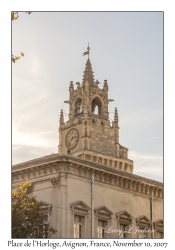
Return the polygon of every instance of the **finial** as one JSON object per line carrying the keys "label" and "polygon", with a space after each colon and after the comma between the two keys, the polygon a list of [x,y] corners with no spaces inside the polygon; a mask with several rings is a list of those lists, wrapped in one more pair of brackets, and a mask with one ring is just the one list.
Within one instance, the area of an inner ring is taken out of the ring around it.
{"label": "finial", "polygon": [[72,95],[74,91],[74,88],[73,81],[70,81],[69,92],[70,90],[70,95]]}
{"label": "finial", "polygon": [[64,122],[64,118],[63,111],[61,108],[60,117],[60,124],[66,124]]}
{"label": "finial", "polygon": [[69,91],[71,87],[72,88],[74,89],[73,81],[70,81],[70,84]]}
{"label": "finial", "polygon": [[118,123],[119,119],[118,121],[118,113],[117,108],[115,108],[114,117],[114,122],[117,123]]}
{"label": "finial", "polygon": [[97,80],[96,79],[95,86],[98,87],[99,81]]}
{"label": "finial", "polygon": [[80,88],[80,82],[76,82],[77,88]]}
{"label": "finial", "polygon": [[103,90],[104,89],[106,91],[108,91],[108,85],[107,80],[104,80]]}

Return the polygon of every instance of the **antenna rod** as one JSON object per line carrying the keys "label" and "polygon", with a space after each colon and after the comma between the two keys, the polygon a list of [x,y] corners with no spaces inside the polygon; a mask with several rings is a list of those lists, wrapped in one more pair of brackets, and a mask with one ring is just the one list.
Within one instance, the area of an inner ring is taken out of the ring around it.
{"label": "antenna rod", "polygon": [[88,54],[88,60],[89,58],[89,52],[90,48],[89,45],[89,41],[88,43],[88,48],[87,46]]}

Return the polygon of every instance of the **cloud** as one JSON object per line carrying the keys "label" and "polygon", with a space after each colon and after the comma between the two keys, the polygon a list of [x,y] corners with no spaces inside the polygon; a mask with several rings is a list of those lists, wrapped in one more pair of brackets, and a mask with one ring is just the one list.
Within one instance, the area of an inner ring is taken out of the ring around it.
{"label": "cloud", "polygon": [[12,135],[12,143],[16,145],[36,147],[52,147],[52,145],[54,145],[52,138],[53,140],[53,132],[51,131],[47,131],[41,132],[41,131],[37,133],[29,133],[25,132],[25,133],[17,131],[13,131],[15,132]]}
{"label": "cloud", "polygon": [[45,145],[44,148],[42,144],[42,146],[38,146],[19,144],[13,144],[12,151],[13,152],[12,157],[12,163],[13,165],[16,164],[27,161],[31,160],[48,155],[52,154],[53,153],[57,153],[56,147],[51,146],[49,145]]}
{"label": "cloud", "polygon": [[134,162],[134,174],[140,175],[145,177],[161,181],[163,180],[163,156],[159,154],[154,155],[150,154],[145,154],[131,150],[129,153],[129,157],[128,158],[133,160]]}

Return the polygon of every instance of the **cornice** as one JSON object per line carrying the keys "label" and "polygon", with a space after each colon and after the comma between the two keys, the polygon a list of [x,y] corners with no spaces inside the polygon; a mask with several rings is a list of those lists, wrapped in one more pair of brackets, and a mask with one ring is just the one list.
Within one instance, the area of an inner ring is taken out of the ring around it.
{"label": "cornice", "polygon": [[[74,155],[78,155],[80,153],[86,154],[90,154],[95,155],[96,153],[98,157],[98,154],[100,158],[101,156],[99,155],[103,155],[104,158],[108,158],[113,160],[120,161],[120,160],[128,162],[132,164],[133,164],[133,160],[127,158],[123,158],[116,156],[115,156],[111,154],[107,154],[103,153],[93,150],[93,153],[91,150],[87,149],[83,150],[84,151],[80,150],[79,150],[73,153]],[[124,148],[128,150],[128,149],[122,146],[122,148]],[[120,143],[119,145],[121,146]],[[117,142],[116,144],[118,144]]]}
{"label": "cornice", "polygon": [[114,174],[118,174],[132,179],[133,180],[137,180],[149,183],[154,185],[163,186],[163,183],[150,179],[137,175],[133,174],[120,170],[97,163],[76,157],[65,155],[53,154],[32,160],[25,162],[13,165],[12,168],[12,173],[16,171],[18,171],[43,165],[44,164],[52,163],[67,162],[71,162],[84,165],[86,166],[88,164],[87,168],[88,167],[90,167],[95,170],[99,170],[109,172]]}
{"label": "cornice", "polygon": [[24,181],[25,179],[38,181],[45,176],[49,179],[50,176],[59,173],[64,172],[78,176],[84,178],[91,179],[91,173],[94,172],[95,182],[101,183],[121,188],[130,192],[137,193],[143,195],[150,196],[153,194],[154,198],[162,199],[163,193],[163,183],[159,182],[146,178],[133,174],[128,173],[124,171],[119,170],[97,163],[76,157],[56,154],[54,154],[23,163],[17,164],[12,167],[12,171],[13,183]]}

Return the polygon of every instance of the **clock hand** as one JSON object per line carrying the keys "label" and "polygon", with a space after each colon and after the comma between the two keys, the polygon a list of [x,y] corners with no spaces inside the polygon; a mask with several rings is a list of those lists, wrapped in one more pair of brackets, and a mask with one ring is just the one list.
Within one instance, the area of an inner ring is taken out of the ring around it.
{"label": "clock hand", "polygon": [[77,138],[77,136],[73,136],[71,139],[72,141],[72,139]]}

